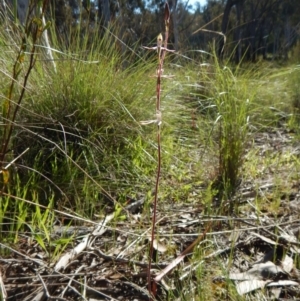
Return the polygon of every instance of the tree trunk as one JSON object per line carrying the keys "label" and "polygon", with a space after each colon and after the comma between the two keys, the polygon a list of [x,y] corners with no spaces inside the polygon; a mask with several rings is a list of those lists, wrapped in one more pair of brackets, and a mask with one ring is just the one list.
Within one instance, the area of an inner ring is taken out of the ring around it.
{"label": "tree trunk", "polygon": [[103,0],[102,4],[103,6],[103,18],[105,26],[107,26],[110,20],[110,7],[109,0]]}
{"label": "tree trunk", "polygon": [[237,23],[236,36],[237,48],[236,46],[235,60],[237,64],[239,64],[241,60],[242,56],[242,34],[241,21],[242,9],[243,5],[242,1],[238,1],[236,4],[237,18]]}
{"label": "tree trunk", "polygon": [[[15,21],[16,22],[18,18],[20,22],[23,26],[24,25],[26,18],[27,13],[29,5],[29,0],[2,0],[5,14],[13,17]],[[8,10],[7,8],[8,5]]]}
{"label": "tree trunk", "polygon": [[[227,0],[224,10],[222,21],[221,28],[222,33],[226,36],[228,23],[229,23],[229,18],[232,7],[238,2],[241,2],[241,0]],[[224,41],[225,41],[223,38],[219,45],[218,53],[219,57],[223,57],[225,44]]]}

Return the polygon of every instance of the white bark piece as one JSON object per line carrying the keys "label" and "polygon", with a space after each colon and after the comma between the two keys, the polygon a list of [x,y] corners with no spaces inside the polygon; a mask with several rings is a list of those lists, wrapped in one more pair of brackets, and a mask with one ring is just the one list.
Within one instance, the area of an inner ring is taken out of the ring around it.
{"label": "white bark piece", "polygon": [[236,286],[238,294],[241,295],[245,294],[257,289],[262,288],[265,286],[268,281],[262,280],[245,280],[247,281],[243,281],[237,284]]}

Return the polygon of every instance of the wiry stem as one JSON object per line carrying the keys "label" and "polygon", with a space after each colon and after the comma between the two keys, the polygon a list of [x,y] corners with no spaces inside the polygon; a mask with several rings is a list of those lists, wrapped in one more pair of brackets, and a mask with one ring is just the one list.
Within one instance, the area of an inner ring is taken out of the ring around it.
{"label": "wiry stem", "polygon": [[[26,72],[24,77],[23,84],[21,87],[21,91],[16,105],[12,108],[12,100],[14,87],[17,81],[21,71],[21,66],[23,63],[25,56],[26,44],[27,39],[31,33],[30,29],[34,22],[32,18],[30,26],[28,24],[25,30],[25,35],[22,39],[22,44],[18,53],[17,58],[14,64],[13,69],[12,81],[9,90],[8,96],[5,104],[3,105],[7,107],[6,111],[4,108],[2,117],[7,121],[4,127],[1,146],[0,149],[0,168],[2,170],[8,148],[9,142],[10,142],[14,126],[14,122],[16,119],[22,100],[23,100],[27,85],[30,74],[35,64],[36,60],[36,44],[42,33],[44,29],[41,24],[37,20],[35,26],[32,32],[32,45],[30,51],[29,60],[29,64]],[[48,0],[43,1],[43,7],[40,18],[42,18],[44,13],[46,4],[47,4]]]}
{"label": "wiry stem", "polygon": [[147,273],[148,279],[148,288],[150,296],[149,300],[154,300],[156,293],[156,284],[154,281],[152,284],[151,273],[151,267],[154,248],[153,244],[154,244],[155,233],[156,217],[159,184],[161,169],[161,132],[160,134],[161,128],[161,79],[163,72],[163,65],[165,56],[167,49],[167,44],[169,28],[169,23],[170,15],[168,3],[166,0],[165,5],[165,12],[164,16],[165,24],[165,34],[164,47],[162,47],[163,39],[161,34],[158,35],[157,41],[158,59],[157,76],[156,93],[157,97],[156,102],[156,107],[157,129],[157,144],[158,162],[156,180],[155,186],[154,201],[152,224],[151,239],[149,259],[149,264]]}

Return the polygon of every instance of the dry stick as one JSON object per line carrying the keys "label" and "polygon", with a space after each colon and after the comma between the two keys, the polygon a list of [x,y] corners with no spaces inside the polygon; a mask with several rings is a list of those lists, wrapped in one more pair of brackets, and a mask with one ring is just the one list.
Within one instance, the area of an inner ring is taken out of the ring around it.
{"label": "dry stick", "polygon": [[6,301],[8,296],[4,283],[1,271],[0,269],[0,291],[3,301]]}
{"label": "dry stick", "polygon": [[6,170],[13,164],[22,156],[30,149],[28,148],[26,149],[19,155],[15,158],[1,170],[0,169],[0,174],[3,173],[4,170]]}
{"label": "dry stick", "polygon": [[148,282],[148,290],[150,295],[149,300],[153,300],[156,294],[156,283],[151,281],[151,270],[152,260],[154,248],[154,242],[156,219],[156,215],[158,195],[159,182],[161,170],[161,141],[160,137],[161,121],[162,120],[161,113],[161,79],[163,71],[163,65],[165,56],[167,49],[168,36],[169,28],[169,24],[170,14],[168,2],[166,0],[165,5],[164,15],[165,27],[165,34],[164,47],[162,47],[163,42],[163,38],[161,34],[158,35],[157,40],[158,63],[157,72],[157,79],[156,92],[157,96],[156,105],[157,131],[157,141],[158,149],[157,147],[158,159],[157,173],[156,180],[154,198],[154,205],[152,223],[151,239],[150,250],[149,263],[147,272]]}
{"label": "dry stick", "polygon": [[[23,258],[24,258],[29,261],[36,263],[41,267],[43,268],[47,268],[49,264],[45,264],[42,260],[37,260],[30,257],[12,248],[7,245],[5,245],[0,242],[0,247],[4,248],[2,249],[7,249]],[[51,275],[47,276],[53,277],[58,276],[63,277],[70,280],[70,279],[74,279],[75,280],[72,281],[81,287],[82,283],[72,277],[69,277],[68,274],[64,274],[59,272],[56,272]],[[118,301],[118,300],[90,286],[86,286],[88,289],[112,301]],[[60,299],[57,297],[55,297],[55,300],[63,300],[65,299]],[[40,300],[40,297],[39,299],[35,298],[34,300]],[[71,288],[75,291],[75,290],[72,286]],[[76,291],[79,295],[81,294]],[[28,300],[28,297],[25,299]],[[45,277],[46,275],[42,276]],[[32,300],[34,299],[29,299]]]}
{"label": "dry stick", "polygon": [[47,299],[47,300],[60,301],[66,301],[66,299],[64,298],[56,297],[52,297],[49,292],[47,287],[44,281],[39,273],[37,273],[38,277],[40,280],[44,289],[44,294],[46,295]]}
{"label": "dry stick", "polygon": [[198,243],[202,241],[206,236],[207,232],[211,229],[213,221],[210,221],[210,222],[205,229],[203,233],[199,235],[197,239],[189,246],[174,260],[163,270],[154,278],[154,281],[157,282],[161,281],[161,279],[175,267],[184,259],[186,255],[190,253]]}

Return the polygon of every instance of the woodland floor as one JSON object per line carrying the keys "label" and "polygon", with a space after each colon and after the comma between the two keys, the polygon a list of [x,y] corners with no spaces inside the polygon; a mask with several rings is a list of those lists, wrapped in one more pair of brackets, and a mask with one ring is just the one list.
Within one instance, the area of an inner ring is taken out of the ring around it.
{"label": "woodland floor", "polygon": [[[255,170],[250,177],[243,179],[235,198],[239,205],[238,213],[225,216],[207,214],[203,204],[199,200],[205,188],[195,185],[189,203],[184,200],[180,203],[169,200],[160,201],[158,207],[156,253],[157,262],[153,261],[152,275],[156,275],[200,236],[200,241],[191,253],[158,284],[157,299],[168,300],[300,300],[300,243],[298,239],[300,235],[300,188],[299,166],[300,143],[296,141],[294,134],[284,129],[257,133],[250,151],[245,158],[245,168],[250,168],[250,158],[257,157]],[[108,223],[109,215],[95,226],[83,225],[66,228],[62,227],[54,227],[52,240],[73,236],[72,242],[56,262],[51,262],[49,255],[30,235],[25,233],[21,236],[17,245],[10,245],[11,252],[1,250],[0,263],[0,284],[3,300],[90,300],[148,300],[147,277],[150,220],[142,220],[143,198],[135,205],[127,207],[127,217],[124,221]],[[48,246],[50,251],[56,246]]]}

